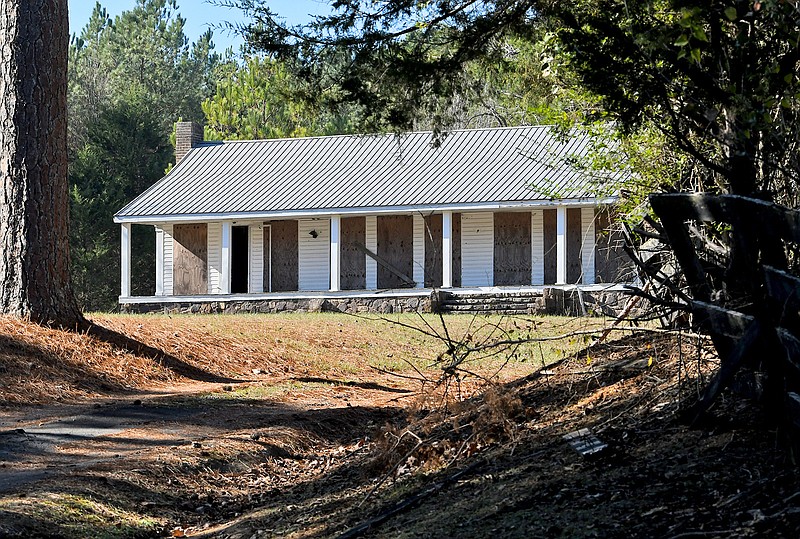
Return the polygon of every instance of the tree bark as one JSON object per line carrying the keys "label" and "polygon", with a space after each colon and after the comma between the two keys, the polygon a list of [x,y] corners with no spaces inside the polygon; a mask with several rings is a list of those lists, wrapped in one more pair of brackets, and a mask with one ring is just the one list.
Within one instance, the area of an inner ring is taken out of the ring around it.
{"label": "tree bark", "polygon": [[30,319],[45,324],[74,328],[84,321],[75,301],[70,283],[68,239],[67,130],[67,71],[68,27],[67,0],[3,0],[0,10],[0,173],[3,179],[3,190],[0,204],[0,312]]}

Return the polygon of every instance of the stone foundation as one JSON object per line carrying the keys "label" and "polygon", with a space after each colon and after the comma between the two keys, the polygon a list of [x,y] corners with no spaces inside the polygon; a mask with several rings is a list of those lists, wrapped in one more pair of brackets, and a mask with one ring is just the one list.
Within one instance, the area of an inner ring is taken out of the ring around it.
{"label": "stone foundation", "polygon": [[431,296],[413,296],[415,297],[355,298],[298,298],[274,300],[234,300],[222,302],[201,302],[126,304],[120,306],[121,312],[132,313],[197,314],[279,313],[284,312],[296,313],[319,312],[341,312],[353,314],[366,313],[386,314],[408,312],[431,312]]}
{"label": "stone foundation", "polygon": [[[449,291],[435,290],[428,295],[403,296],[395,295],[382,297],[378,295],[359,297],[258,299],[227,299],[223,301],[208,301],[186,302],[158,302],[121,304],[121,311],[131,313],[198,314],[274,313],[339,312],[354,314],[370,313],[384,314],[418,312],[422,313],[439,312],[457,314],[483,314],[500,313],[512,315],[616,316],[623,311],[631,296],[627,293],[618,289],[614,291],[553,288],[544,288],[536,290],[514,291],[499,291],[491,293],[467,293],[455,294]],[[647,307],[644,301],[638,310]]]}

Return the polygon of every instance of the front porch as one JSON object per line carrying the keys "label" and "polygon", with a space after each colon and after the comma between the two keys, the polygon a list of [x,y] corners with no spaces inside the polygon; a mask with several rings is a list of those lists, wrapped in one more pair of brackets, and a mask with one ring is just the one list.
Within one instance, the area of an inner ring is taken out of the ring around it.
{"label": "front porch", "polygon": [[[289,305],[318,300],[340,305],[357,298],[370,304],[369,310],[380,312],[388,307],[374,307],[392,297],[393,310],[418,310],[417,298],[429,296],[434,288],[452,292],[456,295],[475,292],[483,294],[523,288],[528,292],[571,285],[591,286],[597,283],[629,282],[630,277],[619,278],[619,264],[609,262],[620,254],[605,230],[608,221],[607,212],[593,205],[560,204],[549,207],[508,208],[501,211],[412,211],[366,215],[335,215],[269,219],[152,223],[156,231],[155,296],[132,297],[130,293],[130,224],[122,223],[122,280],[120,305],[206,305],[235,303]],[[404,305],[396,304],[399,297],[409,298]]]}

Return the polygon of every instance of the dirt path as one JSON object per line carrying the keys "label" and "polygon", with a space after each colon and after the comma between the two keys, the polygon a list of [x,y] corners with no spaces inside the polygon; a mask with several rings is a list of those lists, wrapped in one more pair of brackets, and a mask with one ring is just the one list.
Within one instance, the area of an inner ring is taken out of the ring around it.
{"label": "dirt path", "polygon": [[[258,440],[257,431],[278,426],[286,427],[299,423],[319,423],[327,416],[337,413],[353,414],[353,410],[382,408],[399,395],[409,394],[408,390],[388,387],[374,382],[362,384],[340,384],[320,379],[302,381],[318,386],[310,390],[291,392],[276,399],[255,399],[239,396],[237,387],[214,384],[192,384],[168,395],[155,395],[151,392],[129,394],[121,401],[109,400],[96,404],[35,407],[18,407],[3,410],[0,416],[0,494],[23,491],[39,481],[72,474],[77,470],[90,468],[186,447],[200,448],[214,444],[244,430],[251,430],[251,438]],[[285,380],[273,380],[254,387],[280,386]],[[253,390],[253,385],[246,385],[241,390]]]}

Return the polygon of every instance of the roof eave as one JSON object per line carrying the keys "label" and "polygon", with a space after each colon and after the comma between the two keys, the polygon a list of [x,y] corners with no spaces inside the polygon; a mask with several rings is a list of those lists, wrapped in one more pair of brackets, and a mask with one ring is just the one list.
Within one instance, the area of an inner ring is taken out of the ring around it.
{"label": "roof eave", "polygon": [[402,206],[340,208],[329,208],[283,211],[243,212],[184,214],[152,215],[114,215],[114,223],[146,224],[204,222],[251,220],[290,219],[315,218],[335,215],[346,216],[356,216],[407,213],[431,213],[447,211],[455,212],[505,210],[567,206],[592,206],[614,204],[618,199],[617,195],[604,197],[587,197],[568,199],[554,199],[527,201],[488,202],[461,204],[438,204]]}

